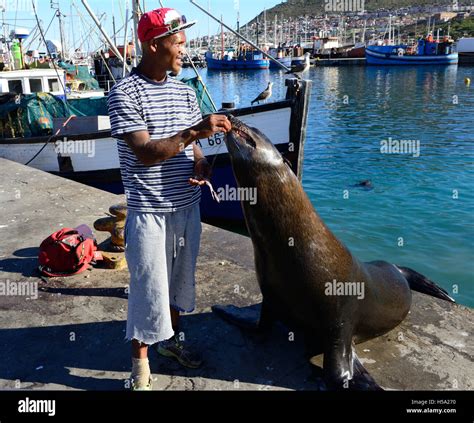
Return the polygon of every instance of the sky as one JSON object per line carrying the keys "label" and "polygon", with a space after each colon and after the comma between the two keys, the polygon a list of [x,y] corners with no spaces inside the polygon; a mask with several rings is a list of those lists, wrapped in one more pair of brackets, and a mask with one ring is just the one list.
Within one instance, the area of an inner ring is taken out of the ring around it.
{"label": "sky", "polygon": [[[211,12],[219,17],[222,15],[225,23],[236,28],[237,16],[237,11],[240,10],[240,21],[242,25],[258,15],[264,8],[268,9],[282,2],[282,0],[196,0],[197,3],[207,9],[209,2]],[[98,37],[94,35],[91,42],[88,34],[94,33],[95,29],[87,29],[93,23],[80,0],[56,0],[55,4],[59,4],[62,13],[66,15],[65,22],[65,32],[66,44],[72,44],[74,40],[76,45],[82,43],[87,51],[87,45],[91,46]],[[211,34],[219,33],[220,29],[218,23],[209,18],[188,0],[163,0],[163,6],[175,8],[189,20],[198,20],[197,24],[186,31],[188,38],[207,35],[210,26]],[[32,30],[36,24],[35,16],[31,4],[31,0],[0,0],[0,11],[5,8],[4,18],[8,26],[8,34],[15,26]],[[112,35],[112,16],[115,16],[116,29],[122,27],[124,21],[126,6],[131,4],[131,0],[87,0],[92,10],[99,16],[106,13],[104,26],[109,34]],[[55,12],[50,6],[50,0],[36,0],[36,6],[39,18],[43,21],[43,29],[47,28],[53,17]],[[59,24],[55,18],[45,39],[59,40]],[[160,7],[160,0],[141,0],[147,11]],[[118,44],[122,43],[124,30],[121,30],[122,39]],[[71,15],[73,15],[73,25],[71,25]],[[81,19],[79,13],[83,15]]]}

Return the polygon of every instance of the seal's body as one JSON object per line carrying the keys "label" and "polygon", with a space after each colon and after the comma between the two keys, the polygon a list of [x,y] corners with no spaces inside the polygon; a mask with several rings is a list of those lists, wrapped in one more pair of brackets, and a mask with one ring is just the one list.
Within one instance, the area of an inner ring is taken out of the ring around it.
{"label": "seal's body", "polygon": [[[391,330],[403,321],[409,311],[411,303],[411,288],[426,292],[428,286],[436,295],[451,300],[441,289],[416,272],[384,262],[363,263],[357,260],[343,244],[332,233],[318,215],[298,179],[273,145],[260,131],[246,126],[235,118],[231,118],[233,129],[228,135],[226,140],[237,182],[240,187],[257,188],[257,204],[242,203],[247,226],[254,246],[256,271],[263,298],[259,327],[264,328],[272,321],[277,319],[302,328],[314,349],[313,354],[324,352],[324,378],[330,388],[352,387],[358,389],[378,389],[377,385],[358,361],[352,346],[352,342],[361,342],[381,335]],[[416,276],[417,281],[415,288],[410,286],[409,280]],[[354,288],[348,293],[347,287]],[[221,309],[221,314],[226,314],[225,310]]]}

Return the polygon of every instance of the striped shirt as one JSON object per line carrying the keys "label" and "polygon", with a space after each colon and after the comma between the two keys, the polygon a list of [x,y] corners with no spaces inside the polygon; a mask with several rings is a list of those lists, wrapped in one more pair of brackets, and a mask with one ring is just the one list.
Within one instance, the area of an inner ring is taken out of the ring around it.
{"label": "striped shirt", "polygon": [[194,90],[182,82],[168,76],[164,82],[158,83],[150,80],[134,69],[131,75],[115,85],[108,96],[108,104],[112,135],[117,141],[122,179],[127,199],[128,207],[132,210],[147,213],[162,213],[178,211],[192,206],[200,201],[201,192],[199,187],[191,186],[188,181],[194,170],[194,156],[192,144],[176,156],[151,167],[143,165],[123,139],[125,134],[141,131],[149,131],[151,141],[169,138],[201,121],[202,117]]}

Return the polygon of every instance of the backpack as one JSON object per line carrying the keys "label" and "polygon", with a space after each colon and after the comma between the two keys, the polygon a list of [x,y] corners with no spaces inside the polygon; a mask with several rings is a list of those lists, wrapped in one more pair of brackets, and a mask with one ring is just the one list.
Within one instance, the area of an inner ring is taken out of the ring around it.
{"label": "backpack", "polygon": [[86,270],[91,262],[100,258],[100,253],[97,252],[97,244],[93,236],[88,237],[81,233],[76,229],[64,228],[49,236],[41,243],[39,253],[39,271],[44,275],[50,277],[59,277],[76,275]]}

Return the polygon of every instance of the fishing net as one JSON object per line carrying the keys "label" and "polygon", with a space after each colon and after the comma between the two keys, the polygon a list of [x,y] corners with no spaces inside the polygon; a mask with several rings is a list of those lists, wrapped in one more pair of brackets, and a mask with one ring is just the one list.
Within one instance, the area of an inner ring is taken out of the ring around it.
{"label": "fishing net", "polygon": [[98,81],[91,75],[87,66],[83,65],[73,65],[62,62],[58,62],[59,67],[65,70],[67,75],[66,76],[68,83],[74,90],[82,91],[93,90],[98,90],[100,89]]}
{"label": "fishing net", "polygon": [[[67,103],[49,93],[37,93],[28,95],[22,95],[7,94],[0,96],[0,137],[5,138],[47,136],[53,133],[53,118],[66,118],[72,115],[81,116],[108,116],[107,97],[101,97],[77,99],[68,99]],[[203,115],[215,113],[212,102],[201,81],[195,77],[182,80],[195,90],[200,108]]]}
{"label": "fishing net", "polygon": [[50,135],[53,129],[53,118],[66,118],[72,115],[81,116],[87,116],[108,115],[107,104],[107,98],[103,97],[79,99],[74,99],[68,100],[66,104],[63,100],[48,93],[38,93],[29,95],[6,95],[0,96],[0,136],[4,138],[31,137]]}
{"label": "fishing net", "polygon": [[182,79],[182,82],[193,88],[196,93],[197,98],[201,111],[203,115],[211,114],[216,112],[210,97],[208,93],[204,88],[203,82],[196,77],[192,78],[188,78]]}

